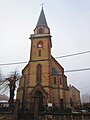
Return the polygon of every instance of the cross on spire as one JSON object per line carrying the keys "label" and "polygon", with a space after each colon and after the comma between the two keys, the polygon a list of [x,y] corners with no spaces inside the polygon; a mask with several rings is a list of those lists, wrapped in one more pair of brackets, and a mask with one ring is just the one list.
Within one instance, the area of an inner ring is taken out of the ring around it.
{"label": "cross on spire", "polygon": [[43,6],[42,7],[42,9],[45,4],[43,3],[39,5]]}

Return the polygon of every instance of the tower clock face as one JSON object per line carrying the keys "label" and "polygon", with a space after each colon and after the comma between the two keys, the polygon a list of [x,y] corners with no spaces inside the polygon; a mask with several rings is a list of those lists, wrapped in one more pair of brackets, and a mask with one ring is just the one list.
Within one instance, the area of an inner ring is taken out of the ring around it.
{"label": "tower clock face", "polygon": [[42,48],[42,44],[41,43],[37,45],[39,46],[37,47]]}

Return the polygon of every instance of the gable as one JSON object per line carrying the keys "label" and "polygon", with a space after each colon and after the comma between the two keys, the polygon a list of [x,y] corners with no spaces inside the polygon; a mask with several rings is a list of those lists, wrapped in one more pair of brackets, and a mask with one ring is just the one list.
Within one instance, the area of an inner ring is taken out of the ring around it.
{"label": "gable", "polygon": [[22,71],[23,74],[25,71],[27,71],[27,70],[29,66],[29,62],[24,68]]}
{"label": "gable", "polygon": [[61,74],[59,73],[64,74],[64,69],[56,60],[52,55],[51,57],[51,64],[52,74]]}
{"label": "gable", "polygon": [[34,86],[34,87],[30,93],[32,95],[34,95],[35,91],[40,90],[43,94],[48,95],[47,91],[45,91],[44,87],[40,84],[36,84],[36,86]]}

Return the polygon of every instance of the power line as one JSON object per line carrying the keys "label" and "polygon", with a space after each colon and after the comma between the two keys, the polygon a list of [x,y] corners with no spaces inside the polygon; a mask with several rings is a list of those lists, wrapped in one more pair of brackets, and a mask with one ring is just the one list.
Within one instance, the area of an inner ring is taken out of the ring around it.
{"label": "power line", "polygon": [[83,54],[90,53],[90,51],[86,51],[82,52],[73,54],[63,55],[65,56],[55,57],[56,58],[61,58],[74,56]]}
{"label": "power line", "polygon": [[[74,72],[85,71],[90,70],[90,68],[85,68],[81,69],[75,69],[63,71],[66,72]],[[0,66],[2,66],[13,65],[18,64],[24,64],[29,62],[16,62],[14,63],[10,63],[0,64]],[[45,65],[44,67],[46,67]]]}
{"label": "power line", "polygon": [[[90,51],[86,51],[82,52],[73,54],[64,55],[64,56],[55,57],[56,59],[61,58],[74,56],[84,54],[89,53]],[[19,62],[7,63],[1,63],[0,66],[6,66],[20,64],[24,64],[29,62],[27,61],[22,61],[24,62]],[[86,68],[82,69],[70,70],[64,71],[67,72],[74,72],[83,71],[90,70],[90,68]]]}
{"label": "power line", "polygon": [[[90,53],[90,51],[86,51],[82,52],[73,54],[70,54],[62,56],[55,57],[56,59],[61,58],[74,56],[83,54]],[[27,61],[22,61],[24,62],[20,62],[8,63],[1,63],[0,66],[4,66],[17,64],[24,64],[29,62]]]}
{"label": "power line", "polygon": [[82,69],[79,69],[67,70],[64,72],[74,72],[85,71],[90,70],[90,68],[86,68]]}
{"label": "power line", "polygon": [[24,64],[29,62],[15,62],[13,63],[1,63],[0,66],[4,66],[11,65],[20,64]]}

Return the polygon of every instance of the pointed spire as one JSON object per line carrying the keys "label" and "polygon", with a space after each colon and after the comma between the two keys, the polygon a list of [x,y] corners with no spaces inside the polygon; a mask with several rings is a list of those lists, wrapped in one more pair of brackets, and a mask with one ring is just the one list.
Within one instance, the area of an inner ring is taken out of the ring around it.
{"label": "pointed spire", "polygon": [[48,27],[47,23],[44,12],[43,7],[42,8],[37,24],[36,27],[38,27],[43,26]]}

